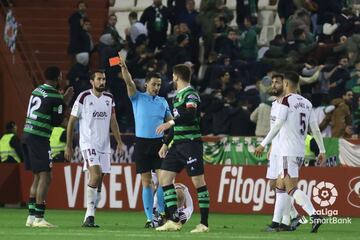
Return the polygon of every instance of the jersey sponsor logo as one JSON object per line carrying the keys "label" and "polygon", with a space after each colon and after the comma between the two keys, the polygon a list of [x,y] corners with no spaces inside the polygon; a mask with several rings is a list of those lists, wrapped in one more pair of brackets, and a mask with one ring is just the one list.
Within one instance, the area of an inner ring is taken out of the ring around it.
{"label": "jersey sponsor logo", "polygon": [[93,117],[96,118],[106,118],[108,116],[106,112],[102,112],[94,111],[93,113]]}
{"label": "jersey sponsor logo", "polygon": [[173,110],[173,114],[174,118],[176,118],[180,117],[180,115],[177,109],[175,107]]}

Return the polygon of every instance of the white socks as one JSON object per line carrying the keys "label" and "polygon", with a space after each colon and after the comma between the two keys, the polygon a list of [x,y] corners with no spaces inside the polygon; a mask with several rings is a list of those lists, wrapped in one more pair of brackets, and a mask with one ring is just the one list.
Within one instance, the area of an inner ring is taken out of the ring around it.
{"label": "white socks", "polygon": [[283,207],[282,218],[282,223],[288,226],[290,225],[290,210],[292,205],[291,202],[291,196],[290,196],[286,193],[285,192],[286,197],[285,198],[285,202]]}
{"label": "white socks", "polygon": [[99,203],[101,199],[101,191],[99,192],[98,190],[97,193],[95,203],[95,210],[97,208]]}
{"label": "white socks", "polygon": [[276,188],[276,199],[275,203],[273,219],[272,221],[278,223],[280,223],[283,216],[283,210],[286,204],[287,197],[287,193],[283,190]]}
{"label": "white socks", "polygon": [[94,216],[95,214],[95,205],[97,197],[97,190],[96,186],[95,188],[88,186],[87,187],[87,209],[84,220],[85,221],[88,216]]}
{"label": "white socks", "polygon": [[303,191],[297,189],[293,192],[292,196],[295,200],[297,204],[299,204],[309,216],[315,214],[315,210],[310,200]]}
{"label": "white socks", "polygon": [[296,218],[299,214],[296,209],[294,205],[294,199],[290,196],[289,196],[291,201],[290,210],[290,219],[292,219]]}

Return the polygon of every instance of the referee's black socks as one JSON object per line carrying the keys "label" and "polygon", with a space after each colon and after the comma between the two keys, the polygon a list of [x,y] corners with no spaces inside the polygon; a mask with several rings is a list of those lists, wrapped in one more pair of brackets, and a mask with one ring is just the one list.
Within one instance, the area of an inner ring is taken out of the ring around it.
{"label": "referee's black socks", "polygon": [[167,209],[170,219],[171,220],[175,222],[179,222],[179,218],[177,208],[177,196],[174,184],[170,184],[170,185],[161,187],[163,188],[164,198]]}
{"label": "referee's black socks", "polygon": [[29,215],[31,216],[35,216],[35,210],[36,198],[34,198],[30,197],[28,203],[28,207]]}
{"label": "referee's black socks", "polygon": [[201,219],[200,223],[208,227],[208,218],[209,212],[210,200],[209,193],[207,189],[207,187],[206,185],[197,189],[197,193],[199,206],[201,215]]}

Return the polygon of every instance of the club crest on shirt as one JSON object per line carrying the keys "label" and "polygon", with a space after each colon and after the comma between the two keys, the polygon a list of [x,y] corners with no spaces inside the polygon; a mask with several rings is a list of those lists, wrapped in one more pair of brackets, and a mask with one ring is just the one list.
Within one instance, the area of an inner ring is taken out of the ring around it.
{"label": "club crest on shirt", "polygon": [[109,100],[106,100],[106,105],[109,106],[110,102]]}

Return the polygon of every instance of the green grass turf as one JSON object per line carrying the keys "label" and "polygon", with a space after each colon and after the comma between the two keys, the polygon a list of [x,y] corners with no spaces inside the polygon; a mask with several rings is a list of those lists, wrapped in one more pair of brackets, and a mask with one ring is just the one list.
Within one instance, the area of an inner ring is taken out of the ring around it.
{"label": "green grass turf", "polygon": [[267,215],[251,215],[211,214],[209,223],[211,230],[209,233],[199,234],[192,234],[188,232],[199,222],[199,215],[195,214],[188,223],[186,223],[180,232],[157,232],[153,229],[144,229],[145,218],[143,213],[137,212],[105,211],[98,210],[96,217],[96,221],[101,227],[97,229],[90,229],[80,227],[84,213],[84,211],[64,210],[47,210],[46,215],[48,221],[59,226],[57,228],[51,229],[25,228],[27,209],[8,209],[0,208],[0,240],[12,239],[37,240],[48,239],[52,240],[61,239],[69,240],[74,239],[79,240],[83,239],[90,240],[94,239],[98,240],[121,239],[195,239],[281,239],[327,239],[359,239],[360,233],[360,218],[352,218],[352,224],[348,224],[322,225],[317,234],[309,234],[310,224],[303,225],[294,232],[284,232],[272,233],[262,232],[266,225],[271,221],[271,216]]}

